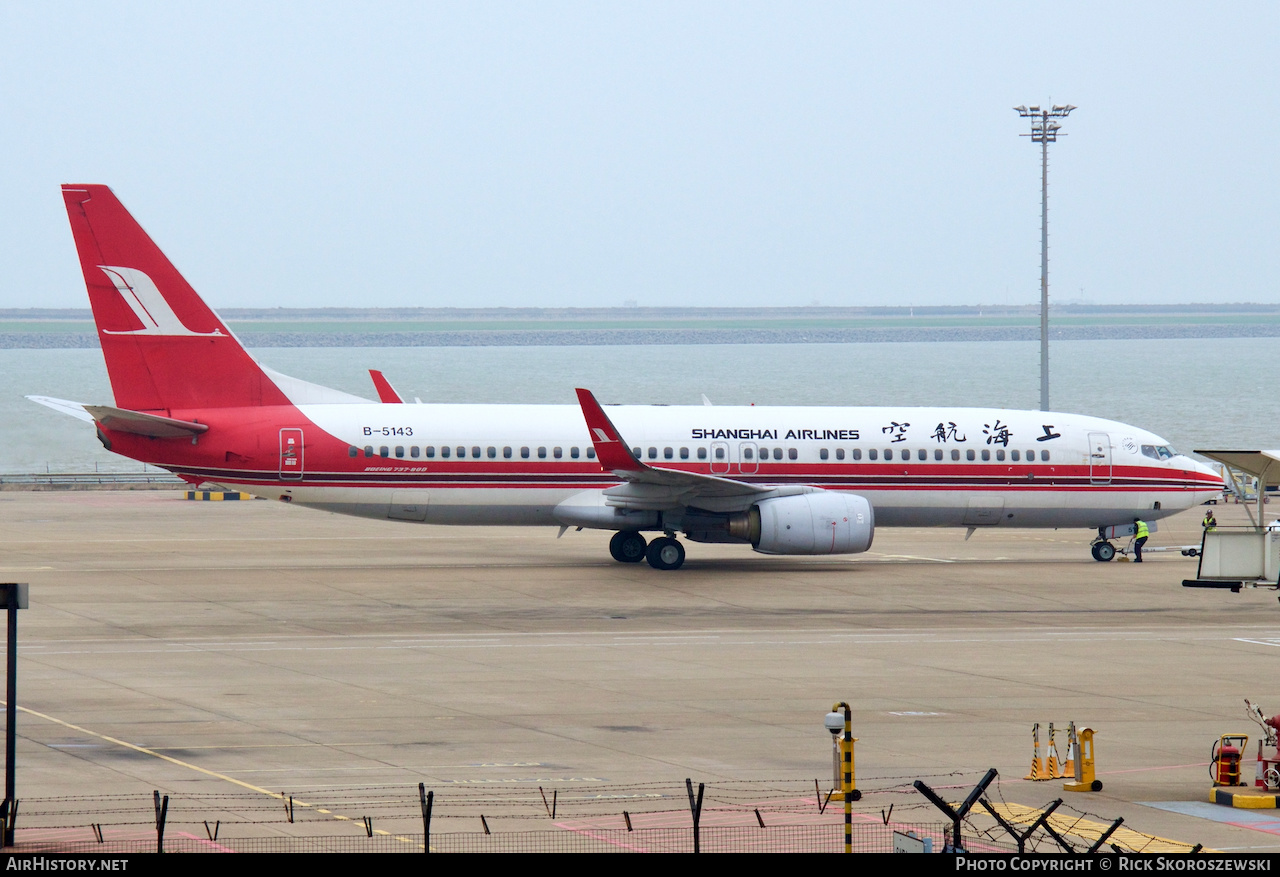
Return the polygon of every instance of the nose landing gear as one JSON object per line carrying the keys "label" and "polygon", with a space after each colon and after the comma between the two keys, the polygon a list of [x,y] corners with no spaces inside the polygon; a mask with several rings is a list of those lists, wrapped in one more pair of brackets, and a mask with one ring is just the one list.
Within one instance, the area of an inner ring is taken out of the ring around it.
{"label": "nose landing gear", "polygon": [[1091,553],[1094,560],[1102,562],[1110,561],[1115,557],[1116,549],[1110,542],[1104,541],[1094,542],[1091,546]]}

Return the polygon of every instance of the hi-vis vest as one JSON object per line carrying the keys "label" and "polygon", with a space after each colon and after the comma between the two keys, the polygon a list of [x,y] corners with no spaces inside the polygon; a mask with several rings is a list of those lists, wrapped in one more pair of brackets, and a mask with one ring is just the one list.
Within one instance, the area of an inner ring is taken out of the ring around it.
{"label": "hi-vis vest", "polygon": [[1216,519],[1206,516],[1202,524],[1203,528],[1207,531],[1212,531],[1216,530]]}
{"label": "hi-vis vest", "polygon": [[1149,537],[1149,530],[1147,524],[1143,521],[1138,521],[1136,524],[1136,529],[1135,538],[1142,538]]}

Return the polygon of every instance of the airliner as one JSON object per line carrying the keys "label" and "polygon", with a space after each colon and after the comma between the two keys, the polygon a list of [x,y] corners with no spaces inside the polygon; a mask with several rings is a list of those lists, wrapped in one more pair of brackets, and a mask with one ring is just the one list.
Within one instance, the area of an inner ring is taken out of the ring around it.
{"label": "airliner", "polygon": [[1222,477],[1150,432],[1114,421],[1067,413],[952,407],[603,406],[587,388],[577,388],[575,405],[406,404],[381,372],[372,371],[377,402],[280,374],[255,360],[105,185],[64,185],[63,194],[113,393],[113,405],[92,405],[39,396],[29,398],[95,425],[99,442],[115,453],[169,470],[187,481],[328,511],[401,522],[454,525],[540,525],[613,531],[609,552],[616,561],[675,571],[686,560],[683,542],[742,544],[767,555],[842,555],[869,550],[876,526],[987,528],[1090,528],[1092,557],[1103,562],[1115,556],[1105,528],[1168,516],[1222,494]]}

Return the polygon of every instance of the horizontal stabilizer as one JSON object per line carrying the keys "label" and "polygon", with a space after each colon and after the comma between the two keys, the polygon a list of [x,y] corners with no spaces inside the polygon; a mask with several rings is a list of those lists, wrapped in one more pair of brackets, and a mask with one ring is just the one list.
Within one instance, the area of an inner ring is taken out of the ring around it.
{"label": "horizontal stabilizer", "polygon": [[209,427],[205,424],[138,412],[107,406],[88,406],[82,406],[98,424],[110,430],[157,438],[168,438],[198,435],[207,431]]}
{"label": "horizontal stabilizer", "polygon": [[86,411],[84,406],[80,403],[49,397],[33,395],[27,395],[27,399],[83,421],[93,423],[93,416]]}

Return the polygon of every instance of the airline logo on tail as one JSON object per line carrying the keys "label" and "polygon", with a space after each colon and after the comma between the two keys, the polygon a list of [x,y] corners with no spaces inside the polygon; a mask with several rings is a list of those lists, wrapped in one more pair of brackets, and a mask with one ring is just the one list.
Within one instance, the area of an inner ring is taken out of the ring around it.
{"label": "airline logo on tail", "polygon": [[143,326],[141,329],[118,331],[103,329],[104,334],[135,334],[169,336],[220,336],[221,332],[217,329],[209,333],[194,332],[181,322],[150,277],[138,269],[115,266],[99,265]]}

